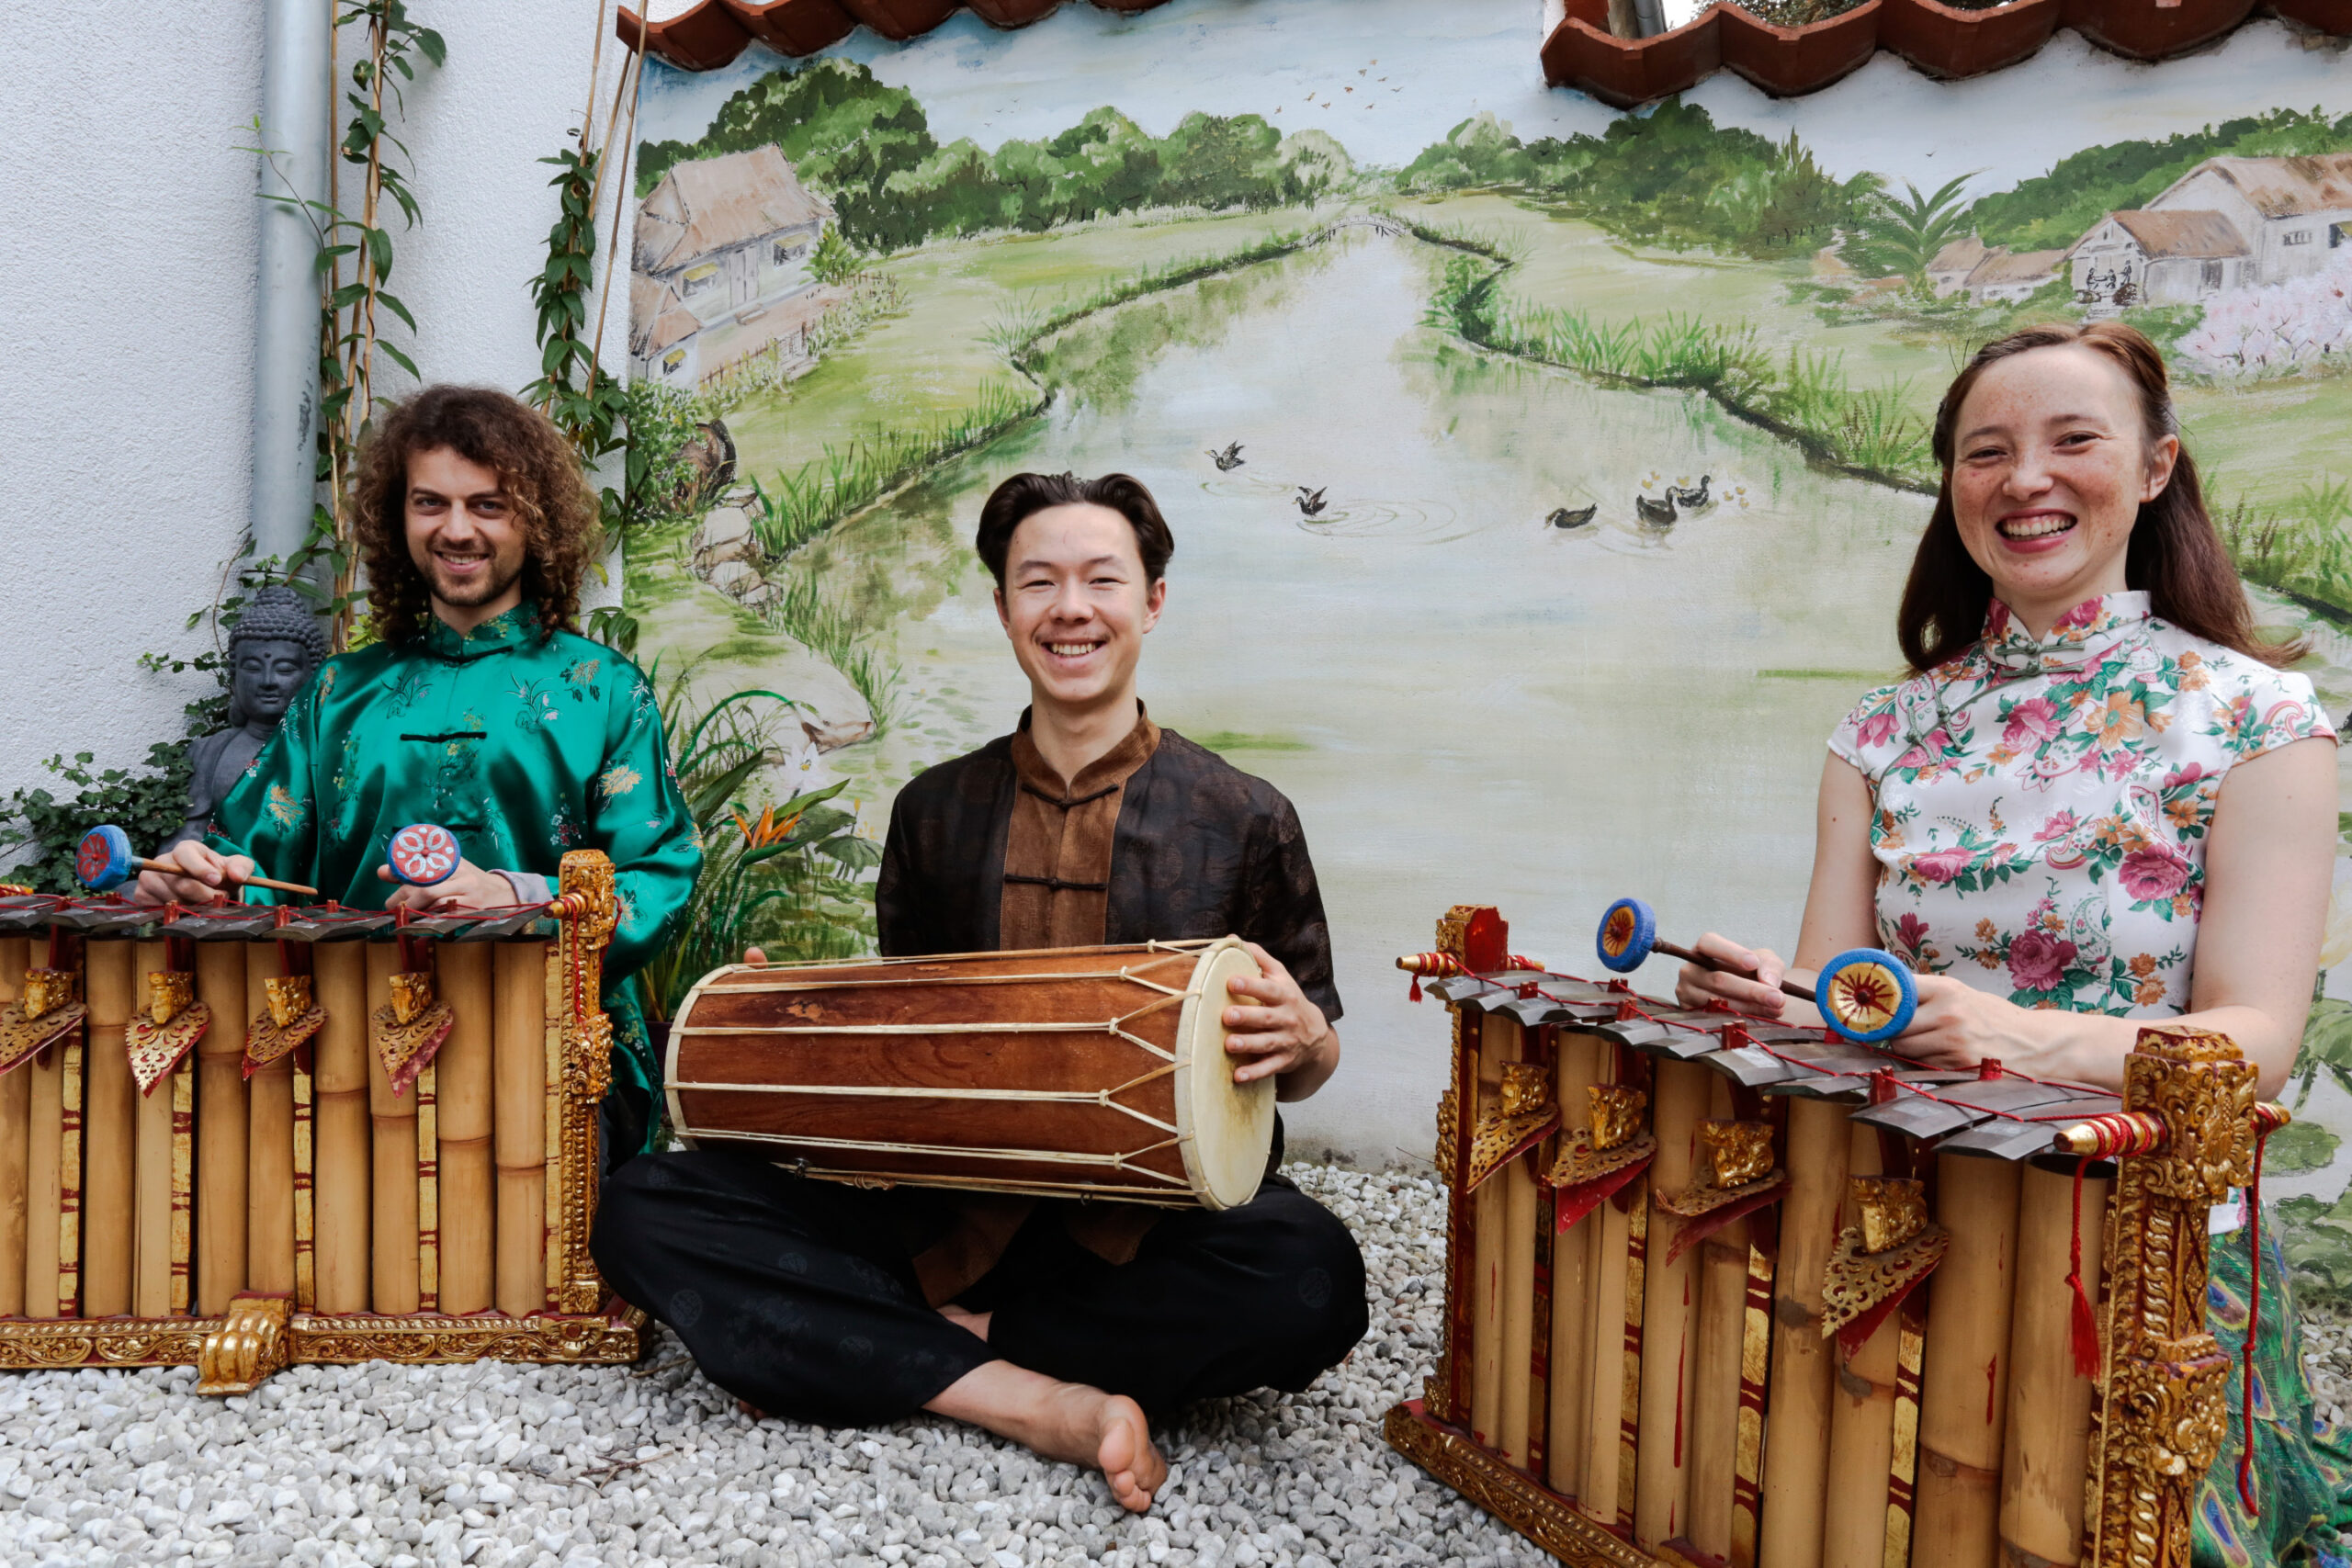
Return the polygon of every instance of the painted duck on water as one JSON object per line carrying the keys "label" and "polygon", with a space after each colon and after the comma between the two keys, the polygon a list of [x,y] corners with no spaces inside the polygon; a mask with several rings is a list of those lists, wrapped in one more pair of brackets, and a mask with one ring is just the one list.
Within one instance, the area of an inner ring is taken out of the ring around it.
{"label": "painted duck on water", "polygon": [[1243,448],[1242,444],[1237,441],[1230,444],[1221,451],[1214,449],[1204,449],[1204,453],[1211,457],[1216,468],[1221,471],[1227,471],[1243,465],[1246,460],[1239,456]]}
{"label": "painted duck on water", "polygon": [[1591,523],[1597,514],[1598,502],[1578,509],[1560,508],[1550,513],[1545,520],[1547,526],[1566,530],[1577,528]]}
{"label": "painted duck on water", "polygon": [[1679,506],[1685,512],[1696,512],[1713,505],[1709,489],[1713,475],[1703,475],[1696,487],[1668,486],[1666,492],[1669,502]]}
{"label": "painted duck on water", "polygon": [[1662,529],[1673,526],[1678,517],[1674,491],[1670,489],[1665,501],[1653,501],[1646,496],[1637,494],[1634,500],[1634,508],[1637,519],[1645,526]]}
{"label": "painted duck on water", "polygon": [[1309,491],[1306,486],[1297,486],[1299,493],[1295,499],[1302,514],[1308,517],[1316,516],[1325,510],[1327,503],[1324,499],[1326,487]]}

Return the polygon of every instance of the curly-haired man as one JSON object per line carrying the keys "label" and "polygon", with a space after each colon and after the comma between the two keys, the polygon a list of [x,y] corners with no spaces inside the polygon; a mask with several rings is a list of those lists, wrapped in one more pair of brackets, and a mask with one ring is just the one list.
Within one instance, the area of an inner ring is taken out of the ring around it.
{"label": "curly-haired man", "polygon": [[[350,907],[487,907],[543,900],[566,850],[601,849],[616,865],[620,917],[604,968],[616,1043],[613,1136],[621,1151],[641,1146],[660,1075],[625,979],[659,950],[686,909],[702,859],[695,828],[669,763],[655,695],[634,665],[576,632],[580,585],[600,541],[597,507],[569,444],[542,414],[501,391],[436,385],[388,412],[362,453],[353,500],[376,642],[325,660],[237,785],[215,807],[208,835],[169,852],[179,873],[144,872],[137,896],[153,901],[217,902],[255,871],[315,886]],[[449,827],[465,852],[457,874],[430,887],[395,886],[384,860],[390,834],[420,820]]]}

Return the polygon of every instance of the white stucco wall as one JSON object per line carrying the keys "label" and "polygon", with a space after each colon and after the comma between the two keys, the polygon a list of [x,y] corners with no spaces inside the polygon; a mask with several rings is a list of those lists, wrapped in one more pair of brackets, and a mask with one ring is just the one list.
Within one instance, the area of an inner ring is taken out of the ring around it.
{"label": "white stucco wall", "polygon": [[[110,0],[18,7],[0,39],[0,793],[51,782],[41,758],[88,750],[102,766],[137,762],[153,739],[174,735],[198,677],[142,674],[134,661],[141,651],[197,652],[207,634],[184,629],[188,612],[207,604],[247,521],[257,226],[250,125],[259,107],[262,35],[258,0],[199,0],[159,8]],[[563,144],[586,106],[595,0],[413,0],[411,15],[447,37],[449,64],[411,86],[405,128],[424,220],[400,241],[391,284],[423,328],[409,348],[425,376],[519,389],[537,373],[534,312],[526,291],[558,209],[541,158]],[[607,322],[610,351],[625,348],[625,289]],[[625,53],[606,47],[606,99]]]}

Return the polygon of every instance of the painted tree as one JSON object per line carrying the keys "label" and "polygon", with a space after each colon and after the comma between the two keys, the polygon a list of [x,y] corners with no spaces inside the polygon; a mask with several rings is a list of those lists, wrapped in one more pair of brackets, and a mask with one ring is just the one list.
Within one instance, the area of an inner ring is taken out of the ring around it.
{"label": "painted tree", "polygon": [[1927,270],[1938,253],[1966,231],[1967,209],[1960,202],[1959,194],[1974,172],[1954,177],[1931,195],[1924,196],[1907,181],[1904,198],[1881,191],[1867,209],[1861,232],[1844,248],[1848,260],[1867,276],[1900,276],[1917,289],[1928,288]]}

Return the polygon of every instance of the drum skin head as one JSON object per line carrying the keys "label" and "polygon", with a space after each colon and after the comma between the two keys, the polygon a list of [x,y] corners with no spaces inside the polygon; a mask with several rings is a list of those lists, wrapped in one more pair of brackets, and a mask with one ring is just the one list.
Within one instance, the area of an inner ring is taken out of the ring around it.
{"label": "drum skin head", "polygon": [[1271,1146],[1275,1109],[1275,1080],[1271,1077],[1237,1086],[1231,1077],[1240,1060],[1227,1054],[1223,1010],[1234,1000],[1227,987],[1231,979],[1259,976],[1259,965],[1237,939],[1227,937],[1205,950],[1180,1025],[1175,1080],[1178,1125],[1187,1131],[1182,1149],[1186,1172],[1206,1207],[1222,1210],[1246,1204],[1257,1193]]}

